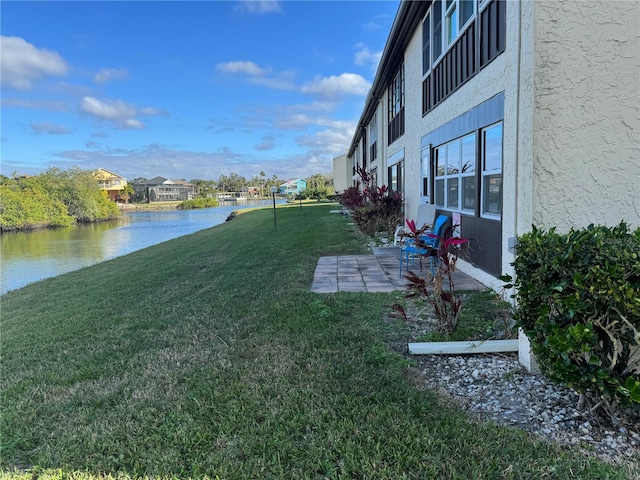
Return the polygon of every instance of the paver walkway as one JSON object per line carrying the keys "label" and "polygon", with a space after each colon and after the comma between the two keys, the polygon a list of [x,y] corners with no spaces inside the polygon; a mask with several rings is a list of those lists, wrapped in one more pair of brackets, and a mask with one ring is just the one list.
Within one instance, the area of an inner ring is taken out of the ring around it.
{"label": "paver walkway", "polygon": [[[358,292],[382,292],[405,291],[407,280],[399,276],[399,249],[390,247],[374,248],[374,254],[368,255],[327,256],[319,258],[314,274],[311,290],[317,293],[334,293],[339,291]],[[483,290],[488,288],[460,271],[454,273],[453,279],[457,290]],[[415,268],[409,268],[416,273],[426,275],[428,267],[423,267],[423,272],[419,271],[417,262]]]}

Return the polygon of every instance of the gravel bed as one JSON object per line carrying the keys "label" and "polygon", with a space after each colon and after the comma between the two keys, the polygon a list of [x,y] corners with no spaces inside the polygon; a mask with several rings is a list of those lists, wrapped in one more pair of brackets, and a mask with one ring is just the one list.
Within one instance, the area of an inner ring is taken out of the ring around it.
{"label": "gravel bed", "polygon": [[419,375],[429,387],[435,387],[458,400],[480,418],[518,427],[553,441],[574,446],[587,455],[618,465],[630,466],[640,474],[640,413],[628,414],[616,420],[615,425],[609,417],[603,418],[590,413],[586,408],[578,410],[579,395],[574,391],[549,381],[540,374],[529,374],[518,361],[517,356],[512,354],[495,354],[491,355],[423,355],[412,357],[418,360]]}

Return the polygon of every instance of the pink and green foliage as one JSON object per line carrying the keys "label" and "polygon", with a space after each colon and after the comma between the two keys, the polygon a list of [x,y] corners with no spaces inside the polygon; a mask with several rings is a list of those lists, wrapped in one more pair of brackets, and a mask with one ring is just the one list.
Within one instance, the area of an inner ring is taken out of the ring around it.
{"label": "pink and green foliage", "polygon": [[390,190],[386,185],[378,186],[374,185],[374,179],[364,168],[358,167],[356,171],[360,178],[355,185],[346,189],[340,198],[340,203],[350,211],[352,218],[358,229],[367,235],[372,235],[378,232],[386,232],[391,234],[402,220],[402,212],[403,202],[401,194]]}
{"label": "pink and green foliage", "polygon": [[[441,238],[427,232],[427,236],[438,240],[437,247],[424,247],[426,251],[424,257],[432,257],[437,266],[423,278],[410,270],[404,277],[408,280],[407,288],[408,290],[407,297],[422,297],[432,306],[437,322],[436,331],[443,334],[449,334],[457,328],[462,306],[461,297],[456,292],[452,274],[456,271],[456,262],[469,240],[452,236],[455,226],[447,227]],[[411,233],[409,235],[417,239],[424,233],[424,229],[416,229],[414,221],[406,220]]]}

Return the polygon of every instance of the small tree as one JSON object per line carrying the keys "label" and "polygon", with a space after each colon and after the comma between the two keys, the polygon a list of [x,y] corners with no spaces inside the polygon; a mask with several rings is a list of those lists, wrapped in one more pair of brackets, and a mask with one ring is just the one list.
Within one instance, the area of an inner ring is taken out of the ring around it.
{"label": "small tree", "polygon": [[135,192],[134,188],[131,184],[127,183],[119,193],[120,198],[126,203],[128,203],[131,197]]}

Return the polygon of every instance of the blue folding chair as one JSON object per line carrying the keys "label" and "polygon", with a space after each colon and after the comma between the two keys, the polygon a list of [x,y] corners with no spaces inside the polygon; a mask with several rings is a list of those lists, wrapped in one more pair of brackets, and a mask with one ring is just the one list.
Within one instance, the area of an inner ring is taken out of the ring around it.
{"label": "blue folding chair", "polygon": [[[430,250],[438,249],[440,237],[443,235],[444,228],[449,219],[447,215],[440,215],[436,220],[430,233],[433,237],[425,233],[419,237],[417,245],[414,238],[407,238],[401,246],[400,253],[400,271],[399,276],[402,276],[403,263],[405,263],[407,271],[409,267],[409,258],[411,257],[413,266],[417,255],[420,259],[420,268],[422,271],[422,257],[428,254]],[[434,276],[434,262],[437,266],[437,256],[429,255],[432,274]]]}

